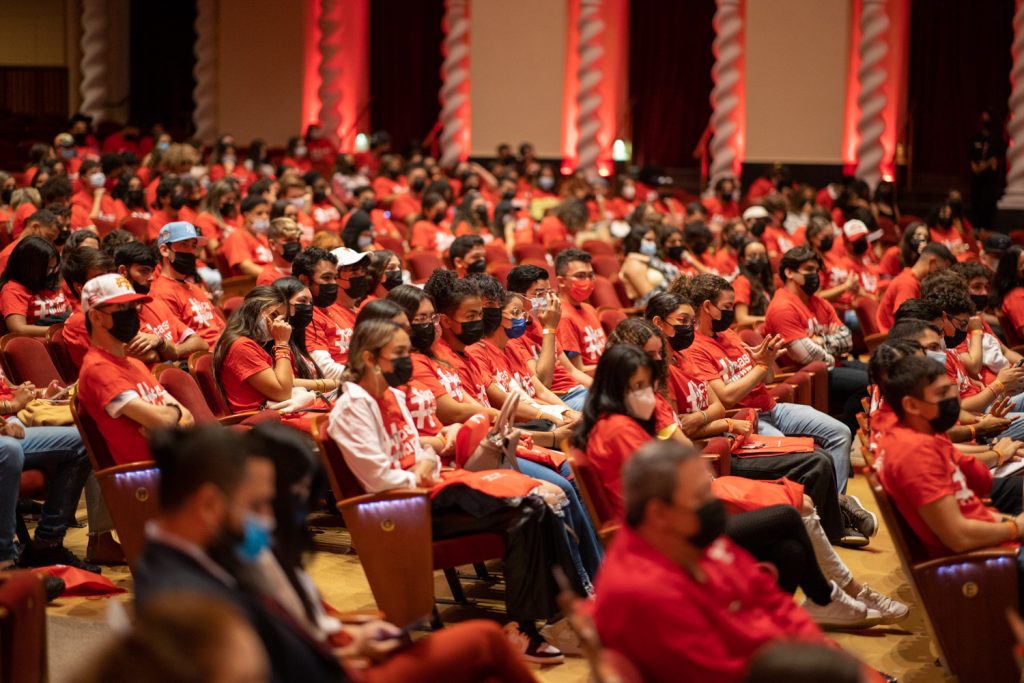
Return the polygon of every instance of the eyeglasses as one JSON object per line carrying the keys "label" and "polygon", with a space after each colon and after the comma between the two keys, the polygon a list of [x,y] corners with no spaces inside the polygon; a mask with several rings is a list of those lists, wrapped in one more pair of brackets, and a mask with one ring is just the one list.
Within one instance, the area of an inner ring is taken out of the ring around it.
{"label": "eyeglasses", "polygon": [[595,275],[593,271],[581,271],[568,275],[569,278],[577,280],[591,280],[595,279]]}
{"label": "eyeglasses", "polygon": [[428,315],[417,315],[413,318],[412,323],[415,324],[428,324],[426,323],[436,324],[439,319],[439,315],[435,313]]}
{"label": "eyeglasses", "polygon": [[511,319],[523,317],[525,314],[522,308],[516,307],[509,312],[504,316]]}
{"label": "eyeglasses", "polygon": [[969,324],[969,319],[962,319],[950,317],[950,320],[956,330],[961,331],[966,330]]}
{"label": "eyeglasses", "polygon": [[682,315],[677,319],[673,321],[666,321],[673,325],[692,326],[694,323],[694,317],[687,315]]}

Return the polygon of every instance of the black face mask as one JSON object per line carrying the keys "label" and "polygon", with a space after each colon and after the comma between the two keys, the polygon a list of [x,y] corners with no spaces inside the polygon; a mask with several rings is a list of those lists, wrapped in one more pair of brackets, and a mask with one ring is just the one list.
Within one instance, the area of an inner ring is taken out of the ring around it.
{"label": "black face mask", "polygon": [[376,200],[368,200],[361,202],[360,207],[362,210],[368,213],[372,212],[377,206]]}
{"label": "black face mask", "polygon": [[484,322],[482,319],[475,321],[461,323],[461,332],[455,335],[458,340],[463,344],[467,346],[471,345],[480,341],[484,335]]}
{"label": "black face mask", "polygon": [[66,240],[70,237],[71,231],[67,228],[62,227],[53,243],[57,246],[61,246],[65,244]]}
{"label": "black face mask", "polygon": [[234,217],[236,213],[237,209],[236,205],[233,203],[225,203],[220,206],[220,212],[222,216],[227,217]]}
{"label": "black face mask", "polygon": [[3,189],[0,193],[0,203],[5,205],[10,204],[11,198],[13,192],[13,188],[7,188]]}
{"label": "black face mask", "polygon": [[183,194],[173,194],[170,200],[170,208],[175,210],[179,210],[185,206],[187,202],[187,197]]}
{"label": "black face mask", "polygon": [[746,235],[740,234],[738,235],[733,235],[728,238],[728,243],[734,250],[739,251],[743,247],[747,240]]}
{"label": "black face mask", "polygon": [[749,270],[752,274],[760,276],[769,270],[770,264],[768,259],[754,258],[747,261],[745,265],[746,269]]}
{"label": "black face mask", "polygon": [[109,331],[114,338],[123,343],[128,343],[134,339],[138,333],[140,328],[140,318],[137,310],[133,309],[117,311],[111,313],[112,325]]}
{"label": "black face mask", "polygon": [[690,249],[695,255],[699,256],[706,252],[708,245],[703,243],[696,243],[698,244],[691,245]]}
{"label": "black face mask", "polygon": [[834,237],[830,236],[823,239],[820,244],[818,250],[823,253],[828,252],[832,249],[834,242]]}
{"label": "black face mask", "polygon": [[488,215],[488,210],[486,206],[480,206],[475,209],[475,212],[482,222],[487,222],[489,214]]}
{"label": "black face mask", "polygon": [[348,288],[345,290],[347,295],[354,300],[360,299],[370,292],[373,286],[369,276],[364,275],[350,278],[348,281]]}
{"label": "black face mask", "polygon": [[722,318],[716,320],[712,318],[712,331],[716,334],[727,330],[733,323],[735,319],[735,311],[733,310],[720,309]]}
{"label": "black face mask", "polygon": [[481,274],[486,272],[486,259],[479,259],[479,260],[466,264],[466,268],[467,274]]}
{"label": "black face mask", "polygon": [[851,252],[855,255],[862,255],[866,253],[868,249],[868,242],[866,238],[855,241],[851,243]]}
{"label": "black face mask", "polygon": [[446,214],[445,211],[438,210],[432,215],[431,220],[436,224],[440,224],[444,219]]}
{"label": "black face mask", "polygon": [[140,283],[132,279],[131,282],[132,286],[136,293],[147,295],[149,294],[151,287],[151,283]]}
{"label": "black face mask", "polygon": [[294,312],[289,321],[294,330],[302,330],[310,324],[313,314],[313,304],[297,303],[294,306]]}
{"label": "black face mask", "polygon": [[194,276],[196,272],[197,255],[185,252],[174,252],[174,256],[171,262],[172,268],[179,273],[186,276]]}
{"label": "black face mask", "polygon": [[976,309],[980,312],[988,307],[989,297],[985,295],[970,295],[971,300],[975,303]]}
{"label": "black face mask", "polygon": [[482,312],[483,332],[484,336],[488,336],[497,330],[501,324],[502,318],[502,309],[499,307],[484,307]]}
{"label": "black face mask", "polygon": [[944,336],[947,349],[954,349],[960,345],[967,337],[967,330],[956,330],[952,336]]}
{"label": "black face mask", "polygon": [[144,192],[141,190],[130,190],[126,192],[126,200],[129,205],[135,207],[141,207],[144,203]]}
{"label": "black face mask", "polygon": [[953,220],[951,216],[945,217],[939,217],[937,222],[939,226],[940,226],[944,229],[948,229],[952,226]]}
{"label": "black face mask", "polygon": [[315,190],[312,196],[313,202],[318,204],[322,203],[326,200],[327,196],[326,191],[322,190]]}
{"label": "black face mask", "polygon": [[382,373],[389,386],[397,388],[407,384],[412,375],[413,366],[411,357],[406,356],[392,359],[392,370]]}
{"label": "black face mask", "polygon": [[415,192],[419,192],[423,190],[425,186],[425,180],[422,178],[417,178],[412,181],[410,185],[411,189]]}
{"label": "black face mask", "polygon": [[699,526],[698,532],[688,539],[691,544],[702,549],[707,547],[723,533],[726,523],[726,513],[724,505],[720,499],[715,498],[705,503],[696,510]]}
{"label": "black face mask", "polygon": [[756,237],[761,237],[766,230],[767,225],[766,221],[762,220],[756,220],[750,228],[750,232]]}
{"label": "black face mask", "polygon": [[294,260],[301,250],[301,242],[289,242],[284,245],[283,249],[282,258],[286,261],[290,263]]}
{"label": "black face mask", "polygon": [[801,289],[807,296],[811,296],[817,292],[820,287],[820,278],[818,273],[803,274],[804,282],[801,286],[800,284]]}
{"label": "black face mask", "polygon": [[414,349],[422,353],[427,353],[434,343],[436,335],[435,323],[415,323],[411,325],[410,336],[411,343]]}
{"label": "black face mask", "polygon": [[938,413],[936,417],[928,421],[934,432],[941,433],[946,431],[956,424],[959,417],[960,409],[960,402],[959,397],[951,397],[940,401],[935,404],[938,409]]}
{"label": "black face mask", "polygon": [[679,262],[682,260],[682,255],[685,248],[681,245],[677,245],[666,248],[666,253],[669,258],[674,261]]}
{"label": "black face mask", "polygon": [[385,290],[390,291],[403,283],[403,276],[400,270],[388,271],[385,274],[385,278],[382,284]]}
{"label": "black face mask", "polygon": [[669,339],[670,345],[674,351],[681,351],[691,346],[694,340],[695,333],[693,325],[674,325],[674,336]]}
{"label": "black face mask", "polygon": [[313,301],[314,305],[321,308],[325,308],[335,303],[338,293],[338,286],[335,282],[328,284],[318,284],[318,292]]}
{"label": "black face mask", "polygon": [[507,202],[511,201],[516,197],[516,192],[513,188],[505,191],[502,196],[503,200]]}
{"label": "black face mask", "polygon": [[73,135],[73,138],[76,146],[85,146],[87,143],[87,135],[83,133],[77,133]]}

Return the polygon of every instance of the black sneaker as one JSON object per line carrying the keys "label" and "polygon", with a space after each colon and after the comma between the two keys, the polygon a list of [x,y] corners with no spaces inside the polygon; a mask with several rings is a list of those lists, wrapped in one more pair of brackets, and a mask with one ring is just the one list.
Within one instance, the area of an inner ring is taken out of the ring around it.
{"label": "black sneaker", "polygon": [[872,537],[877,534],[878,526],[876,515],[864,508],[856,496],[848,495],[839,495],[839,503],[847,525],[851,526],[861,532],[865,537]]}
{"label": "black sneaker", "polygon": [[44,574],[42,578],[44,589],[46,596],[47,602],[52,602],[63,594],[66,588],[65,582],[59,578]]}
{"label": "black sneaker", "polygon": [[25,548],[19,560],[19,565],[23,567],[41,567],[55,565],[66,565],[97,574],[102,574],[99,566],[85,562],[79,558],[62,544],[51,545],[37,540]]}
{"label": "black sneaker", "polygon": [[852,548],[861,548],[869,545],[869,539],[858,530],[848,526],[843,529],[842,534],[838,542],[841,546]]}

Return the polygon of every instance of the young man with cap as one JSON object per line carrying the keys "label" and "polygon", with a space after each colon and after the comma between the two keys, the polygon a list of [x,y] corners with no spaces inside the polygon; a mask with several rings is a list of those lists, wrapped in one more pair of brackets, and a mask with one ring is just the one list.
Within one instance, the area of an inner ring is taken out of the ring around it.
{"label": "young man with cap", "polygon": [[860,293],[873,297],[878,297],[881,287],[881,271],[879,267],[881,254],[877,251],[882,232],[881,230],[870,231],[864,221],[853,219],[846,222],[843,227],[843,235],[846,242],[846,253],[837,259],[838,265],[849,273],[856,273],[860,281]]}
{"label": "young man with cap", "polygon": [[269,247],[272,254],[272,262],[265,265],[257,277],[256,285],[269,285],[280,278],[292,275],[292,263],[302,248],[301,242],[302,228],[292,219],[284,217],[272,219],[267,236]]}
{"label": "young man with cap", "polygon": [[222,253],[232,271],[231,275],[247,275],[258,278],[264,266],[272,263],[274,258],[266,237],[270,227],[270,205],[260,196],[248,195],[241,201],[241,212],[243,220],[242,228],[234,230],[224,239]]}
{"label": "young man with cap", "polygon": [[153,281],[150,294],[154,299],[164,302],[177,319],[195,331],[212,347],[225,327],[225,322],[215,307],[206,291],[196,283],[198,251],[207,241],[193,224],[178,221],[162,226],[157,239],[157,243],[162,259],[161,275]]}
{"label": "young man with cap", "polygon": [[1012,242],[1007,234],[996,232],[992,232],[984,239],[980,261],[994,274],[999,262],[1004,252],[1012,246]]}
{"label": "young man with cap", "polygon": [[[335,364],[347,365],[349,345],[355,325],[359,302],[373,289],[374,284],[367,272],[370,261],[370,252],[360,252],[341,246],[331,252],[337,261],[337,297],[334,304],[329,307],[329,315],[335,322],[340,332],[336,349],[331,351],[331,359]],[[318,360],[317,356],[313,356],[314,360]]]}
{"label": "young man with cap", "polygon": [[113,458],[118,465],[150,459],[144,431],[178,426],[189,427],[195,423],[192,414],[170,396],[144,364],[127,354],[127,345],[135,339],[140,329],[139,306],[151,301],[150,297],[136,292],[125,276],[111,273],[94,278],[86,283],[82,292],[82,307],[92,346],[85,356],[79,376],[79,405],[95,422],[106,439]]}

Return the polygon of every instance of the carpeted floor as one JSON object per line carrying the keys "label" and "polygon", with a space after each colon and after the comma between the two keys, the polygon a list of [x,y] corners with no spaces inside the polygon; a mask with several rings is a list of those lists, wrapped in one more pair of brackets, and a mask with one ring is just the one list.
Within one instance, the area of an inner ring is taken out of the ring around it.
{"label": "carpeted floor", "polygon": [[[921,615],[912,605],[909,619],[894,627],[880,627],[856,633],[836,633],[832,636],[842,647],[876,668],[899,677],[900,683],[927,683],[944,680],[941,670],[934,665],[935,657],[929,645]],[[111,637],[105,614],[110,601],[122,602],[130,609],[130,594],[102,600],[77,598],[59,600],[48,608],[48,634],[51,682],[63,683]],[[311,573],[329,603],[344,611],[373,609],[374,602],[357,557],[349,548],[346,533],[341,529],[325,529],[319,537],[332,551],[316,552],[310,564]],[[840,549],[840,553],[858,579],[868,582],[876,589],[910,603],[912,598],[896,557],[887,531],[883,526],[868,548],[860,551]],[[479,601],[475,607],[443,606],[440,613],[447,624],[484,615],[502,619],[500,585],[496,587],[476,583],[467,585],[467,593]],[[581,683],[587,680],[587,670],[583,660],[570,658],[562,665],[538,670],[538,678],[545,683]],[[864,480],[858,478],[850,482],[850,491],[870,508],[873,500]],[[67,544],[78,553],[85,553],[85,529],[71,529]],[[125,567],[104,570],[116,584],[131,589],[131,579]],[[437,596],[450,595],[441,572],[436,575]],[[642,627],[642,616],[638,614],[638,627]]]}

